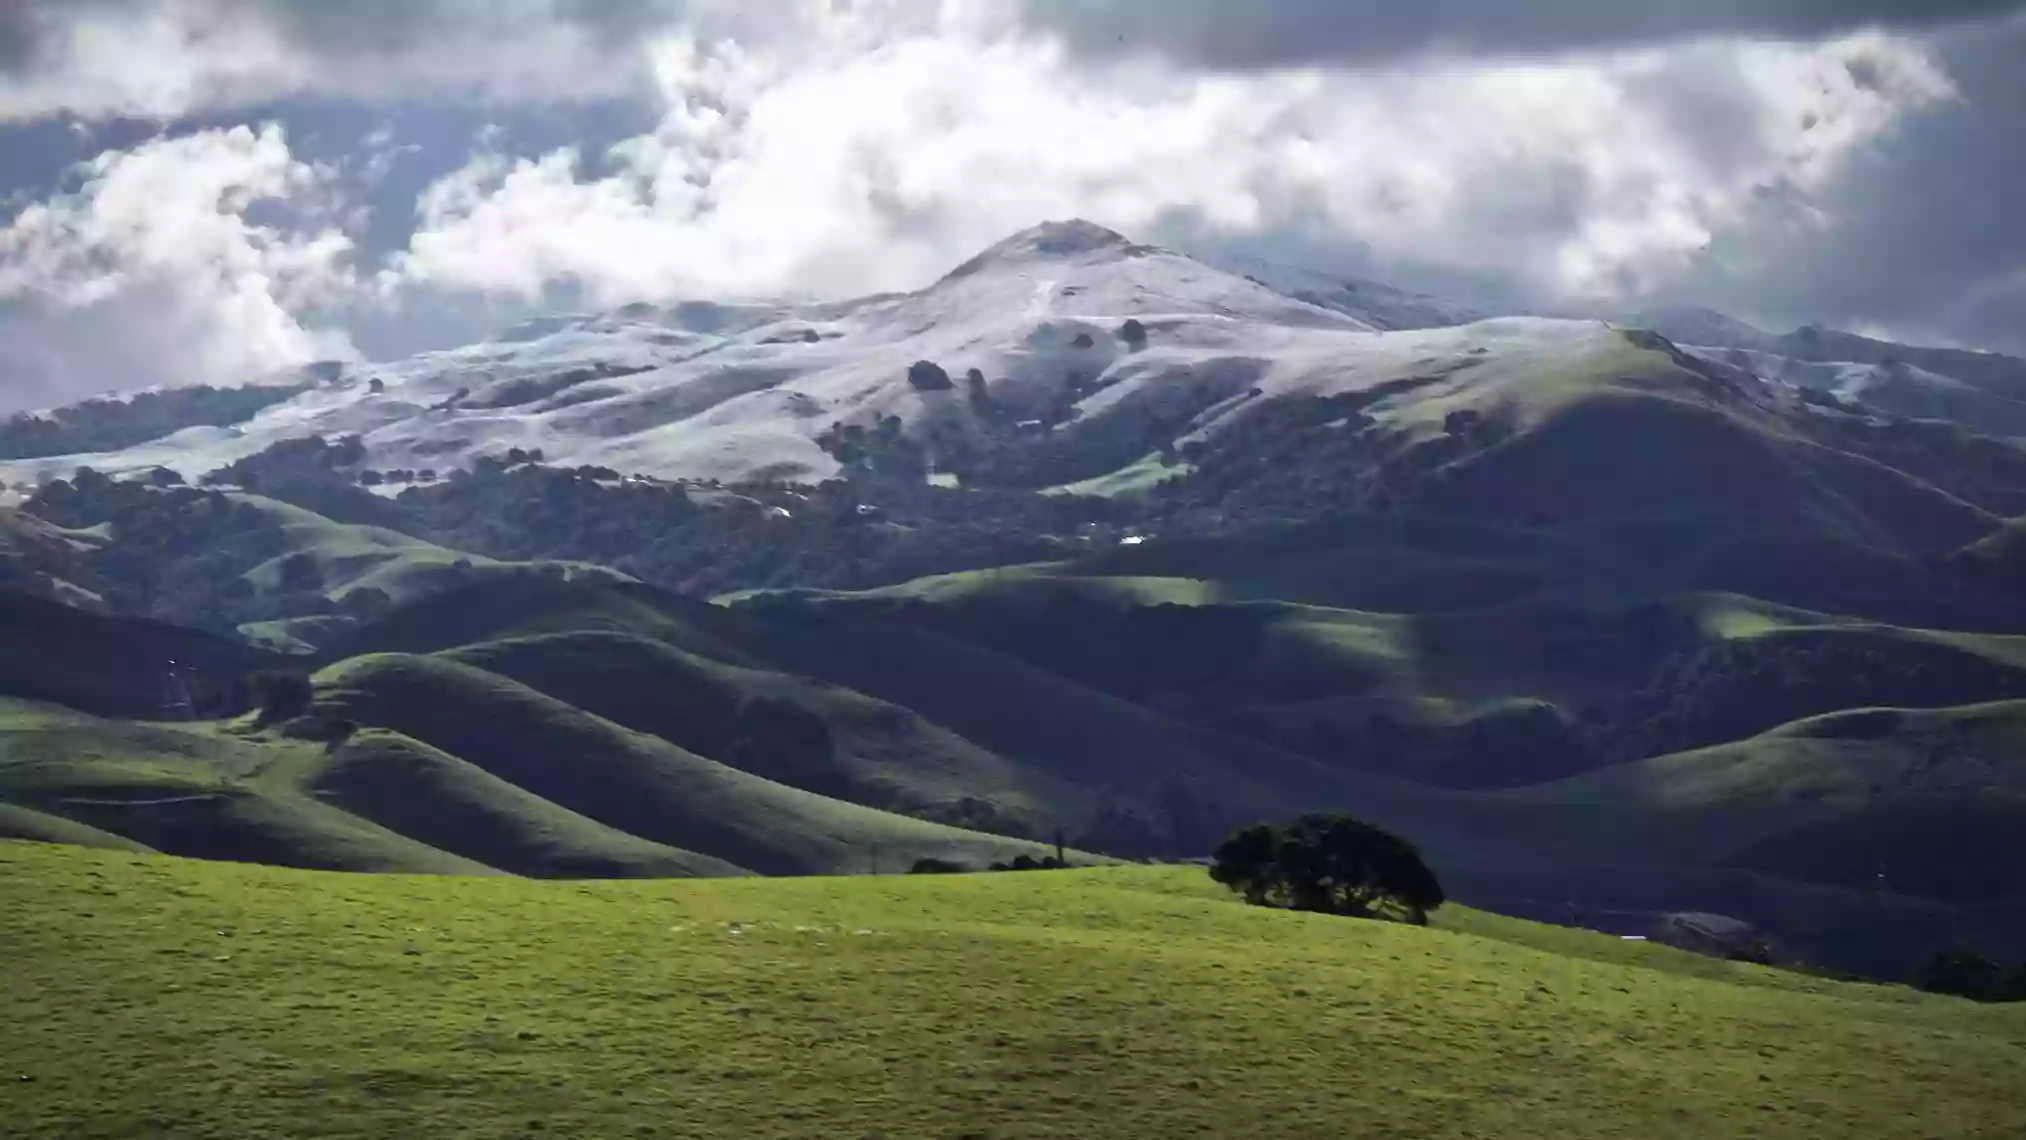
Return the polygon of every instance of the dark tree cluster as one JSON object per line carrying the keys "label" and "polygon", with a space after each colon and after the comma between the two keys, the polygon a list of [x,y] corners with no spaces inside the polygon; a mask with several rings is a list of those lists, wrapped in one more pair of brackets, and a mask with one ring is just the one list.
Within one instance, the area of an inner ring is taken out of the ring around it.
{"label": "dark tree cluster", "polygon": [[1069,865],[1064,859],[1054,855],[1045,856],[1039,859],[1024,853],[1008,861],[994,861],[987,869],[992,872],[1011,872],[1067,869]]}
{"label": "dark tree cluster", "polygon": [[257,386],[224,388],[193,386],[143,393],[122,399],[94,399],[44,414],[18,414],[0,423],[0,459],[20,459],[112,451],[150,441],[193,426],[228,426],[244,422],[266,407],[288,400],[306,389],[300,386]]}
{"label": "dark tree cluster", "polygon": [[1939,952],[1924,963],[1914,980],[1916,987],[1930,992],[1966,998],[1979,1002],[1998,1003],[2026,1002],[2026,962],[2008,971],[1998,963],[1972,951],[1953,949]]}
{"label": "dark tree cluster", "polygon": [[1289,824],[1251,826],[1235,832],[1216,848],[1210,876],[1252,904],[1368,918],[1395,910],[1415,923],[1425,923],[1427,913],[1446,901],[1438,881],[1412,843],[1379,828],[1344,815],[1308,814]]}
{"label": "dark tree cluster", "polygon": [[[1008,872],[1068,869],[1069,864],[1059,856],[1051,855],[1038,859],[1024,853],[1008,861],[995,861],[986,869],[990,872]],[[972,869],[961,864],[933,857],[925,857],[915,861],[910,868],[910,874],[959,874],[970,873]]]}
{"label": "dark tree cluster", "polygon": [[235,503],[223,493],[184,487],[159,488],[138,482],[117,482],[89,468],[81,468],[71,480],[58,480],[41,489],[24,508],[36,516],[66,527],[106,526],[112,540],[88,555],[90,566],[108,602],[120,612],[151,616],[217,631],[229,631],[240,623],[317,611],[317,606],[258,597],[243,575],[286,551],[286,536],[272,516],[251,504]]}
{"label": "dark tree cluster", "polygon": [[337,470],[355,468],[365,461],[366,453],[361,436],[343,436],[333,443],[318,435],[281,441],[256,454],[205,474],[200,481],[206,485],[236,485],[250,490],[277,487],[293,482],[316,482],[328,480]]}
{"label": "dark tree cluster", "polygon": [[925,448],[904,433],[902,420],[897,415],[879,418],[870,428],[855,424],[835,423],[815,440],[820,449],[836,458],[852,477],[874,476],[900,484],[923,483],[929,470],[929,457]]}
{"label": "dark tree cluster", "polygon": [[922,360],[910,366],[907,376],[910,385],[918,391],[926,392],[949,391],[956,386],[944,368],[932,361]]}
{"label": "dark tree cluster", "polygon": [[1665,661],[1648,684],[1616,706],[1592,711],[1602,738],[1615,758],[1633,758],[1681,751],[1747,737],[1799,719],[1845,709],[1879,707],[1939,708],[2026,696],[2026,673],[1953,647],[1907,639],[1870,639],[1829,631],[1810,631],[1721,641]]}
{"label": "dark tree cluster", "polygon": [[276,671],[255,674],[248,680],[259,710],[259,722],[263,725],[279,724],[302,716],[308,712],[313,701],[314,691],[309,678],[301,673]]}

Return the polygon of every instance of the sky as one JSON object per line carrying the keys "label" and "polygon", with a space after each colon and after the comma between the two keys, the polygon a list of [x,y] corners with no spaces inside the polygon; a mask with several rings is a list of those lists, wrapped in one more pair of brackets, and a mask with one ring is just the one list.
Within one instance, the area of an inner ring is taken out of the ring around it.
{"label": "sky", "polygon": [[1813,322],[1914,341],[2026,353],[2026,68],[2025,0],[1012,0],[0,0],[0,412],[158,384],[244,383],[318,359],[382,358],[469,342],[528,313],[691,298],[838,297],[921,286],[1003,236],[1044,220],[1085,217],[1149,242],[1261,256],[1521,311],[1706,305],[1778,330]]}

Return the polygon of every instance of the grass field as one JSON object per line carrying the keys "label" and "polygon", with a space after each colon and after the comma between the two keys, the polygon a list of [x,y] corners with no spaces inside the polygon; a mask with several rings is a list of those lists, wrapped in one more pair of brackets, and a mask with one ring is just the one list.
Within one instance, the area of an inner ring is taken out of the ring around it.
{"label": "grass field", "polygon": [[989,876],[599,883],[344,876],[5,842],[0,848],[7,1135],[13,1137],[891,1137],[1582,1137],[2011,1138],[2026,1132],[2026,1011],[1807,978],[1463,911],[1441,912],[1436,930],[1256,910],[1234,903],[1194,867]]}

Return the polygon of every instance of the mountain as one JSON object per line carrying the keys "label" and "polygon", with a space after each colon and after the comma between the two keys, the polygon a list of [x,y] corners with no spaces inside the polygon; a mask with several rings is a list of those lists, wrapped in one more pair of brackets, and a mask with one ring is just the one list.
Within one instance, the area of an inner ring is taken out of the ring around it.
{"label": "mountain", "polygon": [[[1007,420],[1107,439],[1214,432],[1240,397],[1368,392],[1468,373],[1582,372],[1609,354],[1608,332],[1593,320],[1507,319],[1371,283],[1242,258],[1222,258],[1213,266],[1078,221],[1045,224],[1009,237],[920,291],[825,304],[629,306],[616,312],[527,322],[490,342],[390,363],[310,368],[295,388],[272,388],[229,409],[216,398],[189,412],[199,424],[113,450],[0,452],[0,482],[34,484],[87,465],[118,476],[168,467],[190,480],[304,435],[361,438],[360,469],[438,475],[520,448],[566,466],[590,465],[663,478],[815,481],[841,471],[833,433],[897,416],[907,438],[928,444],[932,461],[995,445],[997,433],[976,414],[990,404]],[[1690,349],[1698,366],[1731,366],[1778,390],[1796,384],[1904,418],[1945,418],[1989,435],[2021,435],[2026,366],[1999,356],[1897,346],[1814,329],[1779,338],[1706,310],[1671,309],[1619,315],[1619,325],[1653,330]],[[138,422],[178,423],[103,403],[55,414],[73,439],[130,438]],[[1494,417],[1509,391],[1431,392]],[[1090,458],[1091,476],[1120,472],[1144,456],[1119,452]],[[917,361],[935,364],[944,381],[907,379]],[[1146,336],[1129,344],[1117,335],[1129,318]],[[976,368],[983,382],[955,384]]]}
{"label": "mountain", "polygon": [[1375,331],[1428,329],[1472,324],[1495,315],[1489,311],[1361,278],[1330,274],[1322,271],[1249,256],[1228,254],[1206,257],[1206,263],[1302,301],[1346,314]]}
{"label": "mountain", "polygon": [[1828,332],[1779,337],[1707,311],[1667,310],[1610,320],[1490,315],[1352,280],[1229,260],[1213,266],[1079,221],[1016,233],[917,291],[822,304],[648,306],[531,321],[484,344],[387,363],[319,367],[254,399],[83,405],[20,437],[105,440],[114,451],[7,459],[21,501],[0,513],[0,614],[17,631],[0,666],[0,804],[9,833],[311,867],[597,877],[845,872],[936,857],[979,866],[1064,842],[1093,858],[1199,856],[1233,826],[1319,807],[1348,809],[1415,838],[1459,897],[1518,913],[1711,911],[1770,926],[1817,961],[1888,972],[1952,939],[1991,945],[2019,935],[2011,886],[1953,863],[1965,843],[1992,867],[2021,859],[2015,738],[2026,684],[2026,598],[2016,585],[2026,452],[2005,418],[2011,365],[1981,354],[1905,349]]}

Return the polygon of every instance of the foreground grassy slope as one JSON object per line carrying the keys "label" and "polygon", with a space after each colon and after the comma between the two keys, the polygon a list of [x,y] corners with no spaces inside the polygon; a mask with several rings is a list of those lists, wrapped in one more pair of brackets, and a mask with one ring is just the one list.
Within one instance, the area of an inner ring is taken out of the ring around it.
{"label": "foreground grassy slope", "polygon": [[0,910],[37,920],[0,925],[10,1134],[24,1137],[523,1136],[1176,1137],[1505,1136],[1999,1139],[2026,1131],[2026,1011],[1812,979],[1461,912],[1432,930],[1262,911],[1235,904],[1192,868],[964,877],[549,884],[507,879],[358,878],[0,843]]}

